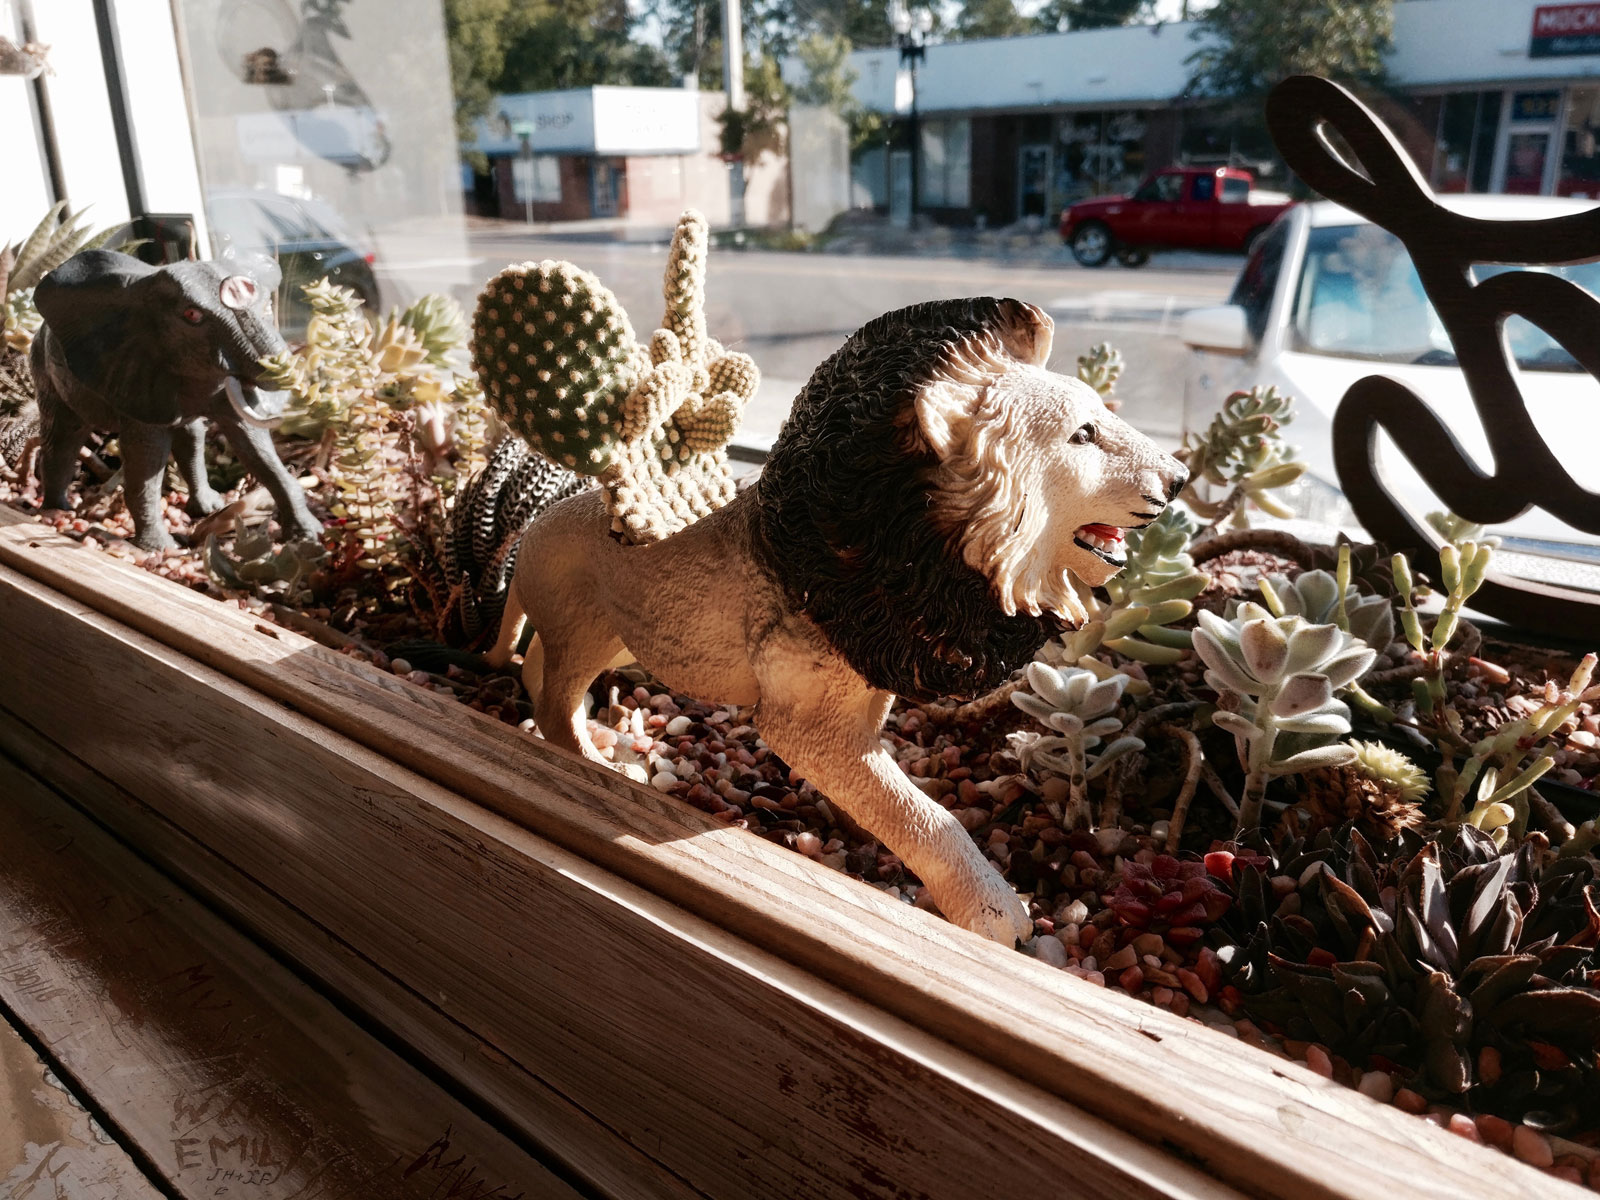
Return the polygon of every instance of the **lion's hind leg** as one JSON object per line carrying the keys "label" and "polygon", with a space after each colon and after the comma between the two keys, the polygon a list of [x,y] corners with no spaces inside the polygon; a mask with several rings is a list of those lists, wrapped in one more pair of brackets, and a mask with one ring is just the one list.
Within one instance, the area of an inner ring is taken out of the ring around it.
{"label": "lion's hind leg", "polygon": [[[508,591],[495,646],[486,654],[486,660],[491,668],[501,670],[509,666],[525,625],[525,612],[514,580]],[[530,697],[536,697],[538,692],[530,692]]]}
{"label": "lion's hind leg", "polygon": [[[588,736],[585,695],[595,679],[625,652],[622,641],[612,632],[585,621],[576,621],[562,629],[547,629],[537,635],[524,660],[524,679],[531,696],[536,694],[535,710],[538,728],[548,742],[610,767]],[[537,657],[539,661],[538,692],[534,691],[535,678],[529,669]]]}

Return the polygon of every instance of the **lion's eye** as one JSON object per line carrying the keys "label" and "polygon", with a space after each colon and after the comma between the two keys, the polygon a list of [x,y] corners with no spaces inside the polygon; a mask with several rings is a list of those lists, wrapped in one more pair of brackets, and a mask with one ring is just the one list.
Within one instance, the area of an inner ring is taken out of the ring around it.
{"label": "lion's eye", "polygon": [[1087,444],[1095,441],[1097,432],[1094,423],[1087,423],[1074,433],[1069,440],[1073,444]]}
{"label": "lion's eye", "polygon": [[204,315],[203,311],[196,307],[188,307],[183,310],[181,315],[185,321],[193,325],[198,325],[202,323],[204,319]]}

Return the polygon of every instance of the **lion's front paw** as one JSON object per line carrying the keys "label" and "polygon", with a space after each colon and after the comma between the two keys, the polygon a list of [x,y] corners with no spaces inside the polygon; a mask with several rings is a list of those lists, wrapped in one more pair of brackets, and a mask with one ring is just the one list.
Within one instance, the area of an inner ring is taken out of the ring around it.
{"label": "lion's front paw", "polygon": [[1005,880],[986,864],[981,870],[969,875],[955,877],[933,893],[940,908],[954,923],[1008,947],[1032,938],[1034,928],[1026,906],[1020,897]]}

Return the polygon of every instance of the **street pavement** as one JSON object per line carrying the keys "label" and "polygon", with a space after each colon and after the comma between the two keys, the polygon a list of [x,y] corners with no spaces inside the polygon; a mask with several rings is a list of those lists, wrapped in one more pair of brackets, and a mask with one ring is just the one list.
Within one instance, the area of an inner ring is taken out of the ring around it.
{"label": "street pavement", "polygon": [[[1057,322],[1051,369],[1073,373],[1076,357],[1098,342],[1109,341],[1123,353],[1127,366],[1118,390],[1124,418],[1160,441],[1175,444],[1181,434],[1185,351],[1175,335],[1183,311],[1225,302],[1241,260],[1227,257],[1157,256],[1147,268],[1132,270],[1114,265],[1094,271],[1052,259],[1041,266],[1015,261],[859,254],[804,253],[718,248],[710,252],[707,307],[708,330],[727,346],[749,353],[764,373],[761,391],[747,410],[740,444],[762,447],[775,437],[794,397],[810,373],[856,329],[878,314],[921,301],[985,294],[1013,296],[1042,306]],[[509,263],[549,258],[568,259],[593,272],[617,295],[641,332],[659,321],[665,245],[526,235],[514,225],[472,229],[468,242],[471,265],[458,296],[469,308],[482,281]]]}

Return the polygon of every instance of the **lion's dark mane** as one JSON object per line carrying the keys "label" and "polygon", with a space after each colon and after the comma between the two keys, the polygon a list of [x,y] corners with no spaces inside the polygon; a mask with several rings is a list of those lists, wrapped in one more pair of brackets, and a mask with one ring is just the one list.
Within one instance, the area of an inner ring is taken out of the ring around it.
{"label": "lion's dark mane", "polygon": [[921,701],[974,697],[1001,684],[1067,624],[1053,614],[1005,616],[988,577],[962,561],[956,542],[930,521],[930,477],[938,460],[917,429],[912,400],[959,348],[1015,320],[1021,303],[994,297],[924,303],[883,315],[864,326],[814,372],[793,407],[756,485],[760,532],[754,549],[763,566],[782,586],[790,605],[816,622],[830,642],[871,686]]}

